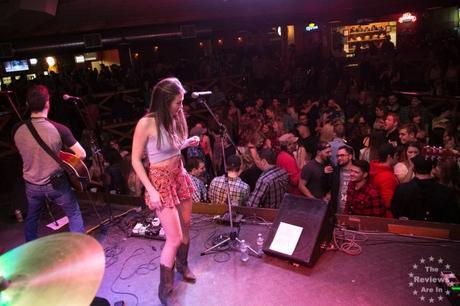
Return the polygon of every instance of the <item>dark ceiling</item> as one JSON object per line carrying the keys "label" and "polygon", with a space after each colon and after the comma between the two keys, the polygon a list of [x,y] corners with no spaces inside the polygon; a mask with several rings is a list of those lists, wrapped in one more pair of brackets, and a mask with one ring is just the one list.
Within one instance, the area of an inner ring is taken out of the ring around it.
{"label": "dark ceiling", "polygon": [[[296,19],[326,20],[339,19],[344,20],[352,18],[374,17],[392,13],[400,13],[407,10],[414,11],[436,6],[445,6],[454,5],[458,1],[444,0],[321,0],[314,1],[305,0],[130,0],[0,0],[0,41],[18,40],[40,36],[53,36],[73,33],[102,32],[119,28],[125,28],[152,25],[195,23],[206,21],[217,26],[222,25],[227,20],[265,20],[283,21],[290,22]],[[27,9],[30,3],[42,3],[46,6],[51,7],[51,14],[42,13]],[[53,2],[56,9],[54,16],[53,7]]]}

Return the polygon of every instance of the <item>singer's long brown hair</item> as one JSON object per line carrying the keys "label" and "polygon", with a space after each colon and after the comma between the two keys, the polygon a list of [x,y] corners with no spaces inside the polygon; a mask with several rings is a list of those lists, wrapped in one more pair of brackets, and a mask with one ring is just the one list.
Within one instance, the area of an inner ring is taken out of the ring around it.
{"label": "singer's long brown hair", "polygon": [[186,138],[188,134],[188,130],[186,120],[182,109],[180,110],[176,116],[172,116],[170,110],[171,104],[178,94],[183,94],[186,92],[179,80],[177,78],[169,77],[171,78],[166,78],[158,82],[154,87],[151,96],[150,105],[147,116],[155,118],[157,131],[157,146],[159,150],[161,148],[162,138],[163,135],[160,132],[160,127],[163,126],[167,132],[167,136],[171,144],[179,145],[176,140],[176,137],[179,136],[178,142],[183,142]]}

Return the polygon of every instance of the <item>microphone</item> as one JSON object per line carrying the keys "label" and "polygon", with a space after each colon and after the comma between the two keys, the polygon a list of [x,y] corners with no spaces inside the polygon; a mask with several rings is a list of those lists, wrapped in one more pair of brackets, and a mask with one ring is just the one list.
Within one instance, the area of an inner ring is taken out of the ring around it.
{"label": "microphone", "polygon": [[204,91],[200,92],[193,92],[191,93],[191,97],[194,99],[196,99],[202,96],[210,95],[213,93],[210,91]]}
{"label": "microphone", "polygon": [[13,91],[9,90],[4,90],[6,91],[0,91],[0,94],[13,94]]}
{"label": "microphone", "polygon": [[65,94],[61,97],[65,100],[81,100],[81,98],[79,97],[73,96],[66,94]]}

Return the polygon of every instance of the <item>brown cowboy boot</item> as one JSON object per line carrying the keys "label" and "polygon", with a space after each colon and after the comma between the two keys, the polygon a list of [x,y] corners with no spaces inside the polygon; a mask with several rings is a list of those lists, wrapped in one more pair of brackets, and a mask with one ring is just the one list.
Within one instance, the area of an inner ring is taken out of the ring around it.
{"label": "brown cowboy boot", "polygon": [[195,283],[196,281],[196,277],[190,270],[188,266],[188,262],[187,260],[189,248],[189,244],[187,244],[181,243],[177,251],[176,258],[176,269],[178,272],[182,274],[184,280],[187,282]]}
{"label": "brown cowboy boot", "polygon": [[160,264],[160,282],[158,290],[158,295],[160,300],[162,304],[167,306],[171,304],[171,300],[170,297],[173,290],[174,272],[174,266],[173,268],[169,268],[165,266]]}

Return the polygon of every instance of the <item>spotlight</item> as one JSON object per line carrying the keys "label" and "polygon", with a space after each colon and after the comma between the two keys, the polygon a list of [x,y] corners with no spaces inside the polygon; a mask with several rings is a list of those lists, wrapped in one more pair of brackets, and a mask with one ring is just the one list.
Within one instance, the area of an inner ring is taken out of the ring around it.
{"label": "spotlight", "polygon": [[46,57],[46,61],[49,67],[51,67],[55,65],[56,63],[56,61],[54,57],[50,56],[48,57]]}
{"label": "spotlight", "polygon": [[35,58],[30,58],[30,60],[29,61],[31,65],[36,65],[38,62],[39,61]]}

